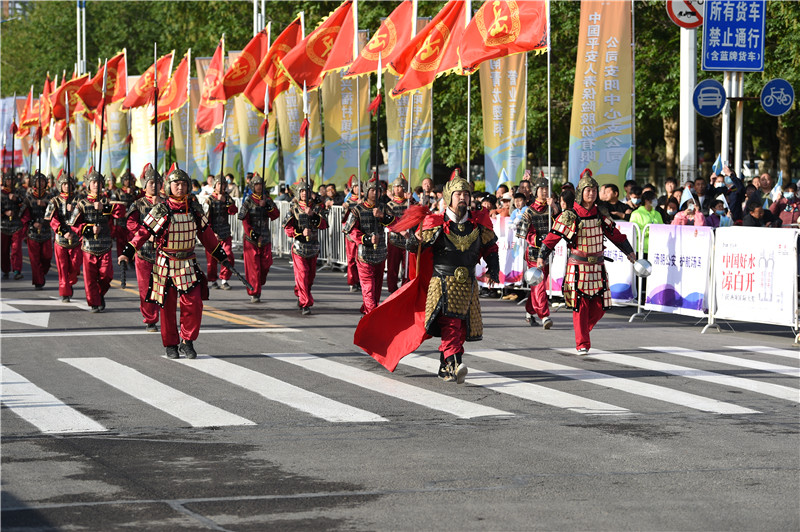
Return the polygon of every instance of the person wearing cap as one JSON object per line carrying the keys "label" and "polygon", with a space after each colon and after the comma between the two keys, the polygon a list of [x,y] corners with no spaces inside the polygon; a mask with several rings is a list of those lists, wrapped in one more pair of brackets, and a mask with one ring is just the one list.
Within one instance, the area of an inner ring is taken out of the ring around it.
{"label": "person wearing cap", "polygon": [[568,250],[566,271],[562,289],[566,307],[573,310],[573,323],[578,354],[587,355],[591,347],[590,332],[607,309],[611,308],[611,295],[604,263],[604,236],[614,243],[627,257],[632,264],[637,258],[626,237],[617,228],[614,221],[605,210],[597,207],[598,186],[589,169],[584,169],[576,190],[576,199],[572,210],[563,211],[555,220],[552,228],[542,242],[537,263],[538,268],[543,268],[561,238],[566,241]]}
{"label": "person wearing cap", "polygon": [[346,229],[351,212],[350,205],[359,201],[358,192],[358,184],[352,184],[356,175],[351,175],[347,183],[347,188],[351,189],[346,196],[343,204],[342,227],[342,231],[344,238],[346,261],[346,277],[350,292],[356,292],[361,290],[358,274],[357,264],[358,244],[349,235]]}
{"label": "person wearing cap", "polygon": [[[402,284],[408,283],[410,269],[416,260],[415,255],[409,256],[408,252],[416,251],[418,243],[412,233],[408,232],[403,234],[389,231],[386,264],[387,270],[386,277],[387,289],[390,294],[397,291],[400,268],[403,267],[403,277]],[[408,192],[408,184],[402,172],[392,184],[392,198],[387,205],[395,219],[400,219],[411,204],[415,203]]]}
{"label": "person wearing cap", "polygon": [[111,253],[116,225],[114,219],[124,217],[125,211],[120,203],[112,203],[104,191],[105,183],[104,175],[91,168],[86,178],[88,188],[86,196],[78,201],[68,222],[82,238],[84,284],[87,302],[93,313],[101,312],[106,308],[105,296],[110,287],[114,272]]}
{"label": "person wearing cap", "polygon": [[[232,238],[230,216],[237,214],[238,208],[228,192],[225,179],[217,176],[212,194],[206,196],[203,203],[211,226],[217,238],[222,244],[228,258],[230,265],[234,265],[234,255],[232,249]],[[224,290],[231,290],[228,281],[233,275],[227,265],[221,265],[218,277],[218,262],[207,250],[206,254],[207,262],[207,279],[211,284],[211,288],[220,288]]]}
{"label": "person wearing cap", "polygon": [[[549,190],[548,181],[544,178],[537,178],[533,184],[534,201],[524,213],[516,227],[516,237],[527,242],[527,248],[525,258],[528,268],[536,266],[542,242],[549,232],[554,214],[552,207],[553,199],[549,197]],[[534,286],[530,286],[530,295],[526,302],[526,323],[531,326],[536,325],[535,315],[541,320],[543,328],[548,330],[552,327],[547,290],[549,271],[549,266],[545,264],[542,269],[543,276],[541,282]]]}
{"label": "person wearing cap", "polygon": [[31,178],[31,185],[28,190],[26,199],[27,207],[22,217],[26,232],[26,240],[32,273],[32,283],[36,290],[42,290],[45,284],[45,278],[50,269],[53,256],[52,231],[48,223],[45,219],[46,210],[49,204],[49,196],[47,178],[42,174],[38,172]]}
{"label": "person wearing cap", "polygon": [[[242,222],[244,238],[243,247],[243,256],[245,268],[245,275],[253,290],[247,289],[247,293],[251,296],[251,303],[259,303],[263,285],[265,284],[269,270],[273,262],[271,228],[271,221],[277,219],[280,215],[278,207],[264,190],[264,178],[257,174],[251,180],[252,194],[242,203],[242,208],[238,215],[238,219]],[[227,253],[230,261],[233,265],[233,254],[228,243]],[[231,213],[232,208],[228,207],[228,213],[235,214],[235,210]],[[230,242],[229,234],[226,242]]]}
{"label": "person wearing cap", "polygon": [[64,303],[69,303],[73,294],[73,285],[77,283],[78,274],[83,262],[83,255],[80,238],[68,224],[77,200],[75,193],[74,181],[65,174],[59,173],[57,182],[61,193],[51,199],[46,210],[44,220],[48,222],[55,233],[55,240],[54,253],[59,283],[59,293]]}
{"label": "person wearing cap", "polygon": [[362,202],[352,207],[345,230],[352,240],[358,244],[357,266],[363,302],[360,310],[362,314],[368,314],[378,305],[382,288],[384,267],[387,255],[386,233],[385,229],[396,219],[386,204],[378,203],[381,192],[381,184],[374,175],[366,184],[366,194]]}
{"label": "person wearing cap", "polygon": [[[114,189],[109,196],[111,200],[120,202],[123,206],[123,209],[127,212],[131,205],[142,196],[142,191],[136,184],[135,178],[130,171],[126,171],[121,177],[120,182],[120,188]],[[127,227],[127,220],[123,218],[114,219],[115,225],[114,237],[117,249],[117,256],[120,256],[122,250],[129,239]]]}
{"label": "person wearing cap", "polygon": [[[145,216],[139,229],[126,246],[118,260],[120,264],[131,260],[138,249],[151,239],[155,245],[156,257],[151,276],[147,300],[160,305],[161,337],[168,358],[177,359],[181,355],[193,360],[197,355],[193,343],[199,335],[203,310],[203,299],[207,297],[207,285],[196,259],[195,244],[196,239],[207,249],[212,249],[212,256],[220,262],[228,257],[217,239],[200,204],[194,195],[190,194],[191,179],[182,169],[174,168],[167,175],[168,198],[163,202],[157,202]],[[180,300],[180,331],[176,317],[178,300]]]}
{"label": "person wearing cap", "polygon": [[[157,304],[148,300],[153,267],[156,259],[156,252],[154,242],[154,237],[150,236],[135,253],[135,270],[140,300],[140,309],[147,332],[158,332],[159,308]],[[165,200],[160,195],[163,179],[150,163],[146,163],[139,180],[144,184],[143,195],[132,203],[126,213],[126,228],[131,238],[144,226],[144,219],[157,203]]]}
{"label": "person wearing cap", "polygon": [[315,203],[312,197],[312,189],[308,183],[302,182],[297,186],[295,199],[292,200],[288,211],[282,222],[285,234],[292,240],[291,254],[295,281],[294,293],[298,300],[298,306],[302,315],[310,315],[314,300],[311,290],[316,275],[317,265],[317,259],[320,249],[319,231],[328,228],[327,218],[319,209],[319,205]]}
{"label": "person wearing cap", "polygon": [[19,280],[23,278],[22,270],[22,243],[25,232],[23,227],[22,216],[27,206],[25,200],[25,191],[19,184],[13,173],[4,173],[2,187],[2,202],[0,222],[0,259],[3,279],[8,279],[10,272],[14,271],[14,279]]}

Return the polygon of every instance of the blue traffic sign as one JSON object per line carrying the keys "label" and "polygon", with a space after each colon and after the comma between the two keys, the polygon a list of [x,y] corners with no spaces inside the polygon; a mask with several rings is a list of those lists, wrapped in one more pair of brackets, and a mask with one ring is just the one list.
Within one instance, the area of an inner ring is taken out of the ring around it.
{"label": "blue traffic sign", "polygon": [[761,91],[760,100],[762,106],[767,113],[773,116],[779,116],[784,114],[792,107],[794,100],[794,90],[789,82],[779,77],[768,82]]}
{"label": "blue traffic sign", "polygon": [[705,5],[705,14],[703,24],[703,37],[702,70],[707,71],[756,72],[764,70],[764,50],[766,7],[766,0],[706,0]]}
{"label": "blue traffic sign", "polygon": [[706,79],[696,85],[693,95],[693,104],[698,114],[705,117],[711,117],[715,116],[721,112],[725,105],[727,96],[723,86],[720,82],[712,79]]}

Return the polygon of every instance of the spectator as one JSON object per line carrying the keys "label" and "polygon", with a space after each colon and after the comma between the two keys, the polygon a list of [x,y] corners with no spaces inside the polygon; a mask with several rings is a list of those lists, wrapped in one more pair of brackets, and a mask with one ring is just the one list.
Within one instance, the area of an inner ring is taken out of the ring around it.
{"label": "spectator", "polygon": [[[645,227],[650,224],[664,224],[661,214],[656,210],[657,200],[656,194],[653,190],[649,190],[641,194],[641,206],[633,211],[630,216],[630,221],[638,226],[643,235]],[[644,238],[644,245],[643,250],[646,255],[648,252],[648,246],[649,234]],[[635,191],[632,189],[631,194],[633,195]]]}
{"label": "spectator", "polygon": [[632,187],[636,186],[636,181],[634,180],[626,180],[623,186],[625,192],[625,196],[623,200],[626,203],[628,203],[630,199],[630,192],[632,188]]}
{"label": "spectator", "polygon": [[684,203],[686,208],[676,214],[671,223],[673,225],[688,225],[701,226],[705,225],[705,218],[700,210],[697,209],[695,200],[693,195],[690,194],[690,196]]}
{"label": "spectator", "polygon": [[769,206],[774,202],[771,196],[771,192],[774,186],[772,178],[768,173],[765,173],[760,176],[760,186],[758,186],[758,191],[760,194],[762,205],[765,200]]}
{"label": "spectator", "polygon": [[608,200],[608,184],[603,184],[599,186],[598,197],[598,204],[603,204],[607,202]]}
{"label": "spectator", "polygon": [[342,205],[343,201],[343,195],[336,190],[336,185],[332,183],[327,186],[327,197],[329,202],[333,205]]}
{"label": "spectator", "polygon": [[497,205],[496,204],[496,197],[489,194],[486,194],[482,199],[480,203],[482,209],[486,209],[491,216],[496,210]]}
{"label": "spectator", "polygon": [[679,202],[674,196],[670,196],[667,201],[666,207],[662,216],[663,222],[666,224],[671,224],[675,216],[679,210]]}
{"label": "spectator", "polygon": [[606,206],[612,218],[618,220],[627,220],[633,210],[624,203],[619,201],[619,189],[617,185],[613,184],[606,184],[607,196]]}
{"label": "spectator", "polygon": [[731,218],[736,222],[742,220],[742,207],[745,197],[745,185],[726,164],[722,171],[724,185],[711,191],[710,195],[715,197],[721,193],[724,194],[726,201],[729,206]]}
{"label": "spectator", "polygon": [[694,182],[694,194],[696,197],[699,210],[706,216],[707,216],[711,207],[710,203],[711,203],[713,196],[708,193],[708,183],[704,177],[698,176]]}
{"label": "spectator", "polygon": [[525,206],[529,205],[533,200],[532,195],[532,188],[530,180],[526,179],[522,179],[518,187],[517,192],[514,196],[515,200],[514,204],[516,209],[516,194],[522,194],[525,199]]}
{"label": "spectator", "polygon": [[642,187],[637,185],[633,185],[628,192],[628,199],[626,202],[627,207],[626,212],[625,220],[629,222],[631,214],[641,206],[641,197],[643,192]]}
{"label": "spectator", "polygon": [[665,194],[658,198],[658,202],[661,207],[666,207],[667,202],[669,198],[672,194],[678,187],[677,180],[673,177],[667,177],[664,184],[665,190]]}
{"label": "spectator", "polygon": [[516,225],[522,217],[522,216],[528,209],[528,198],[522,193],[518,193],[513,197],[514,208],[510,215],[512,224]]}
{"label": "spectator", "polygon": [[209,174],[204,185],[202,186],[201,191],[199,195],[203,197],[213,194],[214,188],[215,177],[213,174]]}
{"label": "spectator", "polygon": [[196,196],[200,193],[201,189],[200,183],[197,179],[193,179],[192,182],[192,187],[191,194]]}
{"label": "spectator", "polygon": [[506,192],[503,196],[500,201],[500,205],[496,211],[496,218],[508,217],[510,216],[511,204],[513,198],[511,192]]}
{"label": "spectator", "polygon": [[251,183],[254,173],[248,172],[245,177],[245,183],[244,188],[242,194],[242,199],[243,203],[252,193]]}
{"label": "spectator", "polygon": [[728,213],[724,201],[720,198],[715,198],[710,202],[711,208],[709,216],[706,217],[706,225],[715,228],[732,226],[733,222]]}
{"label": "spectator", "polygon": [[291,201],[291,196],[288,191],[286,185],[281,185],[279,188],[279,193],[276,198],[276,201]]}
{"label": "spectator", "polygon": [[786,227],[790,225],[797,225],[800,217],[800,199],[797,195],[797,185],[790,183],[783,188],[782,197],[772,203],[769,207],[770,212],[781,220],[782,226]]}
{"label": "spectator", "polygon": [[235,183],[233,174],[229,173],[225,175],[226,191],[229,197],[234,198],[239,198],[241,194],[239,188]]}
{"label": "spectator", "polygon": [[560,195],[559,200],[560,206],[562,211],[571,210],[573,209],[575,198],[575,192],[571,188],[563,189]]}
{"label": "spectator", "polygon": [[495,192],[495,196],[497,200],[497,201],[501,200],[504,194],[510,191],[507,185],[503,184],[501,184],[501,186],[500,184]]}
{"label": "spectator", "polygon": [[764,209],[757,199],[750,199],[746,205],[746,214],[743,219],[743,226],[756,227],[765,227],[764,218]]}

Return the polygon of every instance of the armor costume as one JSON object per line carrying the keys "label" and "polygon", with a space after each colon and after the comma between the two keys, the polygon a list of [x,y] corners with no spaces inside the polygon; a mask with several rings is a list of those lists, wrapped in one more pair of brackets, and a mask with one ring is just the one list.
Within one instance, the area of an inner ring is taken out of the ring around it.
{"label": "armor costume", "polygon": [[[234,263],[234,255],[232,249],[232,236],[229,216],[237,214],[238,209],[235,203],[228,194],[224,192],[226,185],[223,177],[217,177],[217,184],[222,183],[222,193],[217,193],[215,184],[215,191],[205,199],[205,206],[210,225],[217,238],[222,244],[228,258],[227,259],[232,267]],[[207,278],[214,288],[218,287],[217,280],[221,279],[223,289],[230,289],[228,282],[233,274],[227,266],[221,265],[219,275],[217,275],[218,261],[206,251],[207,265]]]}
{"label": "armor costume", "polygon": [[[351,209],[346,203],[342,221],[342,232],[344,236],[345,249],[347,265],[346,267],[347,283],[350,287],[350,291],[353,292],[360,290],[360,283],[357,266],[358,243],[354,242],[347,231],[348,223],[351,216]],[[357,201],[357,198],[353,198]]]}
{"label": "armor costume", "polygon": [[105,295],[109,289],[113,274],[113,269],[111,253],[113,243],[114,225],[113,219],[125,216],[122,205],[112,204],[102,190],[104,183],[104,177],[92,169],[87,176],[88,183],[98,183],[97,195],[89,191],[86,196],[78,201],[68,222],[82,238],[83,263],[84,281],[87,304],[92,307],[92,312],[102,311],[105,307]]}
{"label": "armor costume", "polygon": [[[533,185],[533,193],[534,201],[523,214],[515,230],[516,238],[527,241],[527,247],[525,258],[528,268],[536,266],[542,241],[549,231],[551,224],[551,215],[548,211],[548,204],[537,199],[539,188],[548,189],[547,179],[537,179]],[[534,314],[543,320],[543,327],[548,329],[552,326],[547,295],[547,288],[549,279],[549,267],[546,263],[542,269],[543,276],[540,283],[530,288],[531,292],[526,304],[526,320],[531,325],[535,325]]]}
{"label": "armor costume", "polygon": [[[58,184],[61,193],[50,200],[45,215],[44,219],[49,222],[51,228],[55,233],[55,240],[54,253],[59,282],[59,294],[64,302],[69,302],[73,292],[72,286],[77,283],[78,275],[83,263],[83,255],[80,238],[68,223],[74,209],[77,199],[73,193],[74,187],[73,181],[65,175],[59,175]],[[66,185],[68,192],[63,192]]]}
{"label": "armor costume", "polygon": [[[135,250],[139,249],[152,237],[155,243],[156,255],[146,300],[160,305],[161,332],[162,342],[169,358],[178,358],[180,351],[188,358],[196,358],[192,342],[198,337],[202,316],[205,279],[197,263],[194,249],[197,238],[206,249],[213,249],[212,255],[218,260],[224,260],[226,257],[209,224],[201,206],[192,194],[177,197],[172,195],[164,202],[156,203],[143,219],[140,228],[122,252],[129,261],[133,257]],[[176,169],[171,171],[167,179],[169,189],[174,182],[185,181],[187,190],[190,184],[190,177],[182,170]],[[178,296],[180,300],[180,333],[176,318]]]}
{"label": "armor costume", "polygon": [[25,233],[23,229],[22,217],[27,207],[24,197],[25,190],[17,185],[15,178],[12,174],[4,174],[3,179],[0,212],[0,267],[4,279],[8,278],[10,270],[15,272],[14,279],[18,280],[22,278],[22,243]]}
{"label": "armor costume", "polygon": [[28,253],[31,264],[32,274],[32,283],[36,289],[42,289],[45,284],[45,277],[51,266],[53,255],[52,230],[45,220],[45,216],[49,202],[47,180],[43,174],[37,172],[32,179],[32,186],[29,190],[26,198],[27,208],[22,216],[23,223],[26,227]]}
{"label": "armor costume", "polygon": [[[297,193],[282,223],[286,235],[293,240],[291,251],[295,280],[294,292],[298,299],[298,305],[301,311],[305,315],[309,314],[314,302],[311,290],[316,273],[317,263],[317,257],[320,248],[319,239],[319,231],[328,228],[327,218],[322,214],[315,211],[315,206],[300,197],[303,191],[308,199],[311,195],[311,189],[306,184],[302,184],[297,188]],[[303,234],[307,229],[308,235]]]}
{"label": "armor costume", "polygon": [[[398,286],[399,271],[402,263],[404,268],[402,284],[408,282],[410,275],[414,276],[412,272],[405,270],[411,270],[417,261],[413,252],[417,250],[418,242],[413,235],[407,239],[403,234],[396,232],[390,232],[388,237],[387,256],[386,264],[387,270],[386,278],[388,292],[392,293],[397,290]],[[395,195],[387,205],[395,219],[400,219],[414,200]],[[395,193],[397,187],[405,191],[409,185],[402,174],[391,184]],[[406,252],[412,253],[409,257]]]}
{"label": "armor costume", "polygon": [[604,262],[604,236],[614,243],[622,252],[629,256],[633,253],[632,247],[625,236],[617,229],[613,220],[605,210],[593,204],[588,210],[579,203],[579,198],[583,198],[583,190],[590,187],[597,188],[597,183],[589,174],[581,178],[576,191],[576,201],[573,209],[562,212],[556,219],[551,230],[542,242],[539,258],[546,261],[561,238],[567,242],[568,256],[564,281],[562,288],[566,306],[574,311],[573,320],[577,349],[585,355],[591,346],[589,334],[593,327],[611,306],[611,297]]}
{"label": "armor costume", "polygon": [[[386,234],[385,227],[391,224],[395,219],[391,211],[386,204],[376,203],[368,198],[372,190],[374,199],[380,190],[378,180],[374,178],[367,183],[367,193],[364,200],[356,206],[352,207],[345,230],[352,240],[358,244],[357,265],[362,294],[363,303],[360,310],[362,314],[367,314],[378,306],[383,282],[383,275],[387,251]],[[377,242],[373,244],[372,240],[373,236],[377,237]],[[380,215],[375,215],[375,208]]]}
{"label": "armor costume", "polygon": [[268,195],[265,195],[263,189],[264,181],[261,176],[255,175],[251,181],[251,187],[255,188],[259,183],[261,193],[252,192],[243,203],[238,217],[242,222],[244,234],[243,251],[246,280],[254,287],[252,291],[248,289],[252,302],[260,302],[261,288],[265,283],[273,260],[272,251],[271,222],[280,216],[279,209]]}
{"label": "armor costume", "polygon": [[[110,200],[121,202],[123,209],[127,212],[132,204],[137,200],[142,197],[143,191],[137,187],[133,175],[127,170],[121,177],[120,183],[122,187],[114,190],[110,195]],[[130,235],[127,226],[127,220],[123,217],[114,219],[114,237],[117,247],[117,256],[120,256],[122,250],[129,239]],[[149,164],[145,166],[153,166]]]}
{"label": "armor costume", "polygon": [[[140,299],[140,311],[147,330],[154,333],[157,329],[156,325],[159,319],[159,306],[147,299],[148,291],[156,256],[155,246],[152,238],[148,238],[136,252],[135,259],[135,268]],[[144,195],[131,204],[126,214],[126,228],[129,235],[135,235],[143,226],[143,221],[147,215],[161,199],[158,195],[162,182],[161,176],[153,169],[152,165],[148,163],[143,170],[141,178],[146,190],[148,182],[153,181],[155,185],[156,195],[152,196]]]}

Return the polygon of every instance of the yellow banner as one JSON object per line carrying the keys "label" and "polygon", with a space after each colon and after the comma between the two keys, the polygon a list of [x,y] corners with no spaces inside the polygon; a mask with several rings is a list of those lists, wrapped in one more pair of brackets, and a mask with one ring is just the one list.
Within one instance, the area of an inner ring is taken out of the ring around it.
{"label": "yellow banner", "polygon": [[[386,105],[387,141],[389,176],[384,176],[390,183],[402,172],[410,182],[412,188],[420,185],[423,179],[432,176],[432,158],[433,154],[432,129],[432,87],[428,87],[415,92],[411,95],[406,94],[394,100],[389,95],[399,79],[388,72],[383,77],[385,90],[384,101]],[[413,105],[408,105],[413,95]],[[408,114],[413,113],[410,121]]]}
{"label": "yellow banner", "polygon": [[324,171],[325,183],[334,183],[340,191],[352,175],[359,176],[359,166],[361,180],[367,179],[372,145],[370,141],[370,120],[372,116],[367,109],[370,85],[369,76],[364,76],[347,79],[342,79],[341,72],[329,72],[323,81],[322,90],[323,107],[325,111],[324,131],[325,149],[325,158]]}

